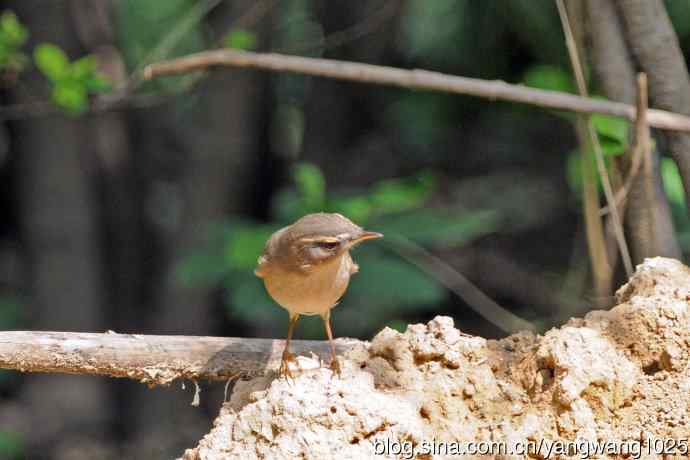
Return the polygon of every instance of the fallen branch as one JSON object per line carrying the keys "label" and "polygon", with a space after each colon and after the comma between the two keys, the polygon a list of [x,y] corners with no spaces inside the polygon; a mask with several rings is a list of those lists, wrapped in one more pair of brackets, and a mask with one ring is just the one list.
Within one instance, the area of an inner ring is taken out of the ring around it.
{"label": "fallen branch", "polygon": [[[531,88],[499,81],[492,81],[456,76],[423,70],[408,70],[353,62],[292,56],[273,53],[259,53],[224,49],[196,53],[184,57],[151,64],[144,69],[143,77],[147,80],[162,76],[176,75],[221,66],[254,68],[273,71],[297,73],[345,80],[396,86],[414,89],[438,91],[527,104],[546,108],[571,111],[581,113],[597,113],[622,117],[634,122],[637,112],[633,105],[584,97],[566,93]],[[649,126],[657,128],[680,131],[690,131],[690,117],[662,110],[650,109],[647,114]]]}
{"label": "fallen branch", "polygon": [[[135,379],[150,386],[166,385],[178,379],[201,380],[226,380],[240,376],[253,377],[278,368],[284,346],[284,340],[181,336],[166,336],[107,333],[91,333],[6,331],[0,333],[0,369],[9,369],[24,372],[41,372],[95,375]],[[298,354],[308,354],[312,352],[325,361],[331,353],[326,341],[296,341],[291,342],[292,351]],[[361,343],[358,339],[336,339],[338,351],[343,352]]]}

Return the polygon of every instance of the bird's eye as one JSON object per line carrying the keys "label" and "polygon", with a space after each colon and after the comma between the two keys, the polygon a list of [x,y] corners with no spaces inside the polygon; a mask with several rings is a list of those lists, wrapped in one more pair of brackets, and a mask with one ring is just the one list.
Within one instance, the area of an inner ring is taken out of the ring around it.
{"label": "bird's eye", "polygon": [[338,247],[339,243],[337,242],[321,242],[317,244],[320,245],[318,246],[324,249],[331,250],[332,250]]}

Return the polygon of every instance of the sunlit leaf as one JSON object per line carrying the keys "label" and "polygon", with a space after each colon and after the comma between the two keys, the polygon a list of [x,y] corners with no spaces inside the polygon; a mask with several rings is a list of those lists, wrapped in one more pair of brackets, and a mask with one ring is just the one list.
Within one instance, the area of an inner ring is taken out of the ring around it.
{"label": "sunlit leaf", "polygon": [[627,120],[621,118],[597,114],[593,114],[591,117],[591,121],[596,131],[600,136],[604,136],[623,145],[625,145],[627,141],[630,124]]}
{"label": "sunlit leaf", "polygon": [[52,99],[54,103],[69,113],[74,114],[78,114],[83,112],[87,109],[88,103],[88,95],[85,86],[79,82],[69,79],[55,82],[52,93]]}
{"label": "sunlit leaf", "polygon": [[86,56],[72,62],[70,66],[71,70],[70,74],[72,78],[79,80],[83,80],[87,78],[92,76],[96,71],[96,62],[94,56]]}
{"label": "sunlit leaf", "polygon": [[45,43],[37,46],[34,51],[34,59],[37,67],[46,77],[53,81],[58,81],[67,77],[70,71],[70,63],[65,53],[58,47],[54,45]]}
{"label": "sunlit leaf", "polygon": [[627,149],[627,145],[618,141],[612,140],[606,137],[600,137],[600,144],[602,148],[602,152],[605,157],[616,156],[624,154]]}
{"label": "sunlit leaf", "polygon": [[523,83],[528,86],[536,88],[554,91],[569,92],[574,92],[575,88],[570,74],[560,67],[545,65],[536,65],[529,68],[523,78]]}
{"label": "sunlit leaf", "polygon": [[16,48],[24,44],[28,38],[29,34],[27,29],[20,23],[16,15],[10,11],[4,11],[0,17],[0,40],[6,44]]}

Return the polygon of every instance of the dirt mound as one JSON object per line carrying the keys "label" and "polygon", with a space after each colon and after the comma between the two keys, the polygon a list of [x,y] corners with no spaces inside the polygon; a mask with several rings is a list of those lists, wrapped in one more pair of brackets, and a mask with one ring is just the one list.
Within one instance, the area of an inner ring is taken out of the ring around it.
{"label": "dirt mound", "polygon": [[304,369],[293,381],[267,376],[238,384],[229,403],[225,404],[211,432],[184,454],[183,459],[275,459],[458,458],[457,453],[480,456],[487,453],[499,458],[524,458],[527,450],[535,458],[555,458],[562,454],[591,458],[614,454],[661,458],[663,453],[686,454],[690,435],[690,313],[690,269],[673,259],[653,258],[640,265],[632,279],[616,293],[619,304],[609,311],[592,311],[582,319],[576,319],[539,337],[526,332],[495,341],[467,335],[454,328],[452,318],[438,317],[426,324],[410,325],[404,334],[387,328],[343,357],[343,378],[333,377],[330,370],[304,358]]}

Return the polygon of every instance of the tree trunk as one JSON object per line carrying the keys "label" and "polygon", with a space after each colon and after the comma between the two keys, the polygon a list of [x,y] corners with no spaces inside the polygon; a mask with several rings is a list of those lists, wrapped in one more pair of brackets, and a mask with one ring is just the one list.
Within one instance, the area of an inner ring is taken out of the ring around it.
{"label": "tree trunk", "polygon": [[[616,0],[628,44],[641,70],[648,74],[649,83],[650,106],[688,115],[690,111],[690,80],[684,57],[662,0]],[[690,207],[690,133],[668,132],[667,136],[671,153],[678,166],[685,190],[686,205]]]}
{"label": "tree trunk", "polygon": [[[637,96],[635,66],[635,59],[628,47],[622,23],[613,0],[590,0],[587,5],[587,15],[590,35],[591,53],[594,70],[607,98],[635,105]],[[625,219],[627,237],[634,263],[640,263],[647,257],[661,256],[681,258],[681,250],[674,231],[669,204],[663,189],[659,165],[659,153],[653,150],[653,197],[648,197],[644,173],[640,172],[631,185],[627,200]]]}

